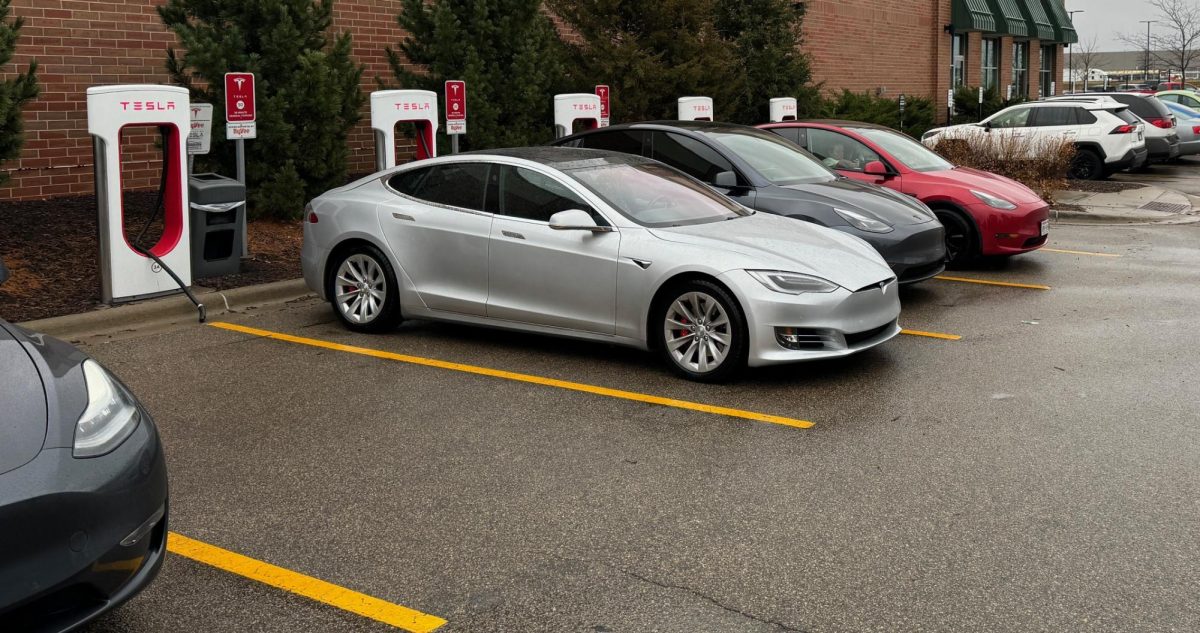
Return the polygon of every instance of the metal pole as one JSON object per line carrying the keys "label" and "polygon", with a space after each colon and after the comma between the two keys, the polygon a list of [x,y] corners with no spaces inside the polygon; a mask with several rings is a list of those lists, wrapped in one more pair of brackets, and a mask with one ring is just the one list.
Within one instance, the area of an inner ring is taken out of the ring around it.
{"label": "metal pole", "polygon": [[1144,73],[1143,82],[1148,81],[1149,76],[1150,54],[1151,23],[1152,24],[1156,22],[1152,20],[1138,22],[1147,24],[1147,32],[1145,58]]}
{"label": "metal pole", "polygon": [[[1074,93],[1076,88],[1075,69],[1073,65],[1073,43],[1069,43],[1069,65],[1071,80],[1071,92]],[[1069,19],[1073,24],[1074,14],[1085,12],[1084,10],[1071,10],[1073,11],[1068,11]],[[1087,89],[1087,81],[1085,77],[1084,86],[1085,93]]]}
{"label": "metal pole", "polygon": [[451,136],[451,150],[452,154],[459,154],[459,135],[455,134]]}
{"label": "metal pole", "polygon": [[[235,141],[236,153],[236,176],[238,181],[244,185],[246,184],[245,153],[244,139],[238,139]],[[247,225],[248,204],[243,204],[241,218],[242,250],[242,258],[249,257]]]}

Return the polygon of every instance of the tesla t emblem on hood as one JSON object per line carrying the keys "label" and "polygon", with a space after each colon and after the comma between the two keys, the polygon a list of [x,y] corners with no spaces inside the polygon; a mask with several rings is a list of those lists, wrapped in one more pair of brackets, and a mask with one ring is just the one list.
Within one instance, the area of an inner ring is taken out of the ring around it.
{"label": "tesla t emblem on hood", "polygon": [[628,258],[644,270],[649,268],[653,262],[649,260],[645,260],[634,258]]}

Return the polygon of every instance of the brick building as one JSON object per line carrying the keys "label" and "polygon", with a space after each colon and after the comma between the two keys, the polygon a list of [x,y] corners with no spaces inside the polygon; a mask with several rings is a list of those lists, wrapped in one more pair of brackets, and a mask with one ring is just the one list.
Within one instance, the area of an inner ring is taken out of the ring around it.
{"label": "brick building", "polygon": [[[947,93],[953,85],[990,85],[1034,98],[1061,78],[1064,42],[1076,40],[1061,0],[808,0],[804,30],[816,80],[830,90],[870,91],[890,98],[903,94],[934,98],[940,118],[946,118]],[[91,143],[86,130],[85,90],[88,86],[115,83],[165,83],[164,52],[176,39],[162,26],[154,7],[166,0],[13,0],[13,14],[26,19],[14,63],[22,70],[32,58],[39,60],[42,95],[26,109],[26,143],[21,158],[3,166],[13,179],[0,193],[0,199],[33,199],[93,192]],[[395,20],[400,0],[336,0],[333,29],[352,31],[355,57],[365,65],[363,91],[375,90],[377,77],[391,77],[383,47],[395,45],[404,35]],[[156,154],[132,144],[123,179],[131,188],[156,184]],[[365,119],[351,135],[351,173],[369,171],[373,163],[373,139]],[[0,77],[14,68],[0,69]]]}

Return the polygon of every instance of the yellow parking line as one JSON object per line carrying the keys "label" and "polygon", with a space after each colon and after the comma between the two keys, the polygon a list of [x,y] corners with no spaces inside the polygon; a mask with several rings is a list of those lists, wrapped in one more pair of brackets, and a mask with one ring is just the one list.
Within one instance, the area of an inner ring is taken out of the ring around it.
{"label": "yellow parking line", "polygon": [[1121,254],[1104,253],[1062,249],[1050,248],[1043,247],[1040,251],[1068,254],[1093,256],[1104,257],[1121,257]]}
{"label": "yellow parking line", "polygon": [[413,356],[301,337],[223,322],[214,322],[209,325],[219,328],[288,342],[401,362],[529,383],[664,406],[799,428],[810,428],[815,424],[810,421],[762,413],[704,404],[532,375],[433,359]]}
{"label": "yellow parking line", "polygon": [[939,275],[933,278],[941,280],[969,283],[1007,287],[1041,290],[1050,290],[1051,286],[1036,284],[1028,284],[996,281]]}
{"label": "yellow parking line", "polygon": [[313,600],[415,633],[426,633],[436,630],[448,622],[444,619],[391,603],[249,557],[175,533],[170,531],[167,546],[170,552]]}
{"label": "yellow parking line", "polygon": [[902,329],[901,334],[939,339],[956,341],[962,338],[960,335],[914,330]]}

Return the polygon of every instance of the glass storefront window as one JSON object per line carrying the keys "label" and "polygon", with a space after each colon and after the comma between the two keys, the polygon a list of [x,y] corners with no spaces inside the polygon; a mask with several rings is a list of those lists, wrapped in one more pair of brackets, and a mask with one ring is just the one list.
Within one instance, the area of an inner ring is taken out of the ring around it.
{"label": "glass storefront window", "polygon": [[983,39],[981,53],[982,63],[981,84],[985,90],[999,87],[1000,75],[1000,41],[996,39]]}
{"label": "glass storefront window", "polygon": [[1029,98],[1028,56],[1029,52],[1029,42],[1015,42],[1013,49],[1012,80],[1014,87],[1014,97],[1023,98]]}

